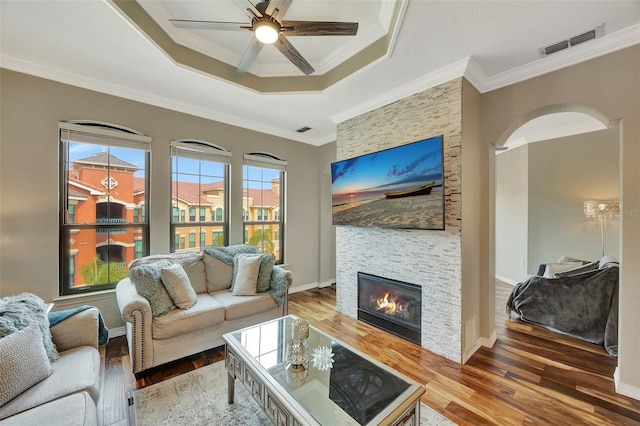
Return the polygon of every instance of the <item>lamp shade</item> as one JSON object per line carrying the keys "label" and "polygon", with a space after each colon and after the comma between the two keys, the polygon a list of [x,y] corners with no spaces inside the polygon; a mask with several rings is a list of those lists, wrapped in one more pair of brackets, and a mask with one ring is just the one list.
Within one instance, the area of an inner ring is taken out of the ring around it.
{"label": "lamp shade", "polygon": [[589,218],[598,219],[596,220],[604,221],[618,216],[619,212],[619,201],[584,201],[584,214]]}

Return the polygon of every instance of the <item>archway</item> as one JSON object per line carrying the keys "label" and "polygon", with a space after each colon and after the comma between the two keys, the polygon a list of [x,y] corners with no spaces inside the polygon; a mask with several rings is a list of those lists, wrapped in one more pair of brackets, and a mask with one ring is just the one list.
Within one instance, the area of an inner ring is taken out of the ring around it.
{"label": "archway", "polygon": [[[615,184],[614,198],[621,198],[621,186],[619,165],[620,161],[619,152],[621,142],[619,124],[618,120],[609,120],[605,115],[590,107],[578,104],[558,104],[535,109],[514,120],[502,133],[495,145],[497,152],[503,147],[511,148],[533,142],[553,140],[552,142],[572,140],[575,146],[575,141],[589,138],[606,137],[607,143],[616,148],[609,158],[609,180]],[[601,188],[593,188],[584,186],[577,190],[562,188],[566,193],[558,192],[565,198],[563,208],[567,210],[566,206],[571,205],[572,222],[575,226],[570,231],[576,234],[579,239],[587,229],[597,237],[597,244],[591,240],[587,246],[598,249],[589,251],[589,259],[596,260],[600,257],[600,233],[595,222],[589,223],[582,211],[583,202],[589,198],[606,199],[602,194]],[[501,279],[499,263],[500,250],[499,243],[500,228],[502,224],[497,203],[500,196],[497,185],[499,184],[498,162],[495,158],[490,162],[492,180],[491,203],[493,210],[490,236],[493,254],[491,262],[492,280]],[[522,267],[520,279],[524,279],[529,274],[535,273],[539,264],[535,261],[528,265],[527,252],[522,257],[518,257],[518,267]],[[539,125],[537,130],[544,130],[536,133],[536,126],[531,123],[546,122],[547,124],[555,122],[560,123],[562,128],[554,129]],[[615,244],[616,254],[620,247],[619,230],[617,221],[611,231],[616,233]],[[564,158],[555,162],[561,164],[564,160],[568,166],[572,166],[571,162],[577,160],[565,154]],[[554,256],[559,257],[554,253],[550,253],[547,262],[555,262]],[[597,167],[599,158],[593,158],[591,167]],[[496,288],[492,285],[491,298],[495,300]],[[528,129],[534,136],[529,138],[523,129]],[[502,306],[496,306],[495,312],[503,312]],[[554,210],[550,213],[555,217],[560,214]],[[582,133],[586,134],[579,137],[568,136]],[[564,123],[556,118],[564,118],[568,121]],[[506,281],[514,285],[518,280]],[[551,143],[543,142],[540,146],[546,144],[550,147]],[[564,185],[564,180],[557,185]],[[549,163],[555,163],[552,158]],[[599,130],[603,132],[592,133]],[[530,195],[526,192],[525,197]]]}

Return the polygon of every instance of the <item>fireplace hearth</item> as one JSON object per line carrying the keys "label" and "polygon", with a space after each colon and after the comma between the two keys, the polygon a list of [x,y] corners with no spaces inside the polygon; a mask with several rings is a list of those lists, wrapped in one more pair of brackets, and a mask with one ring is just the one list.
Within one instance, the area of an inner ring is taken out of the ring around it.
{"label": "fireplace hearth", "polygon": [[421,316],[422,302],[421,287],[417,285],[364,273],[358,271],[358,319],[401,337],[421,346]]}

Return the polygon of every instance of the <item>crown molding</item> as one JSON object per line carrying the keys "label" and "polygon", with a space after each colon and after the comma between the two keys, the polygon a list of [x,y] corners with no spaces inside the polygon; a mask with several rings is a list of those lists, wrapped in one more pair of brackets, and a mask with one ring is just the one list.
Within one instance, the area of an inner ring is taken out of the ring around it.
{"label": "crown molding", "polygon": [[223,113],[219,111],[199,107],[123,86],[88,77],[9,56],[0,55],[0,68],[3,68],[70,85],[163,108],[192,115],[230,125],[308,144],[318,146],[335,140],[335,136],[331,139],[332,135],[323,135],[317,138],[299,134],[293,130],[289,132],[275,127],[265,125],[233,115]]}
{"label": "crown molding", "polygon": [[419,92],[459,77],[463,76],[470,58],[465,58],[457,62],[442,68],[432,73],[412,81],[368,100],[354,107],[341,112],[330,117],[330,119],[336,123],[340,123],[347,120],[375,109],[402,99]]}
{"label": "crown molding", "polygon": [[617,51],[640,43],[640,23],[616,32],[566,50],[539,59],[535,61],[486,78],[478,81],[479,86],[475,87],[482,93],[498,89],[567,67]]}
{"label": "crown molding", "polygon": [[432,87],[463,75],[481,94],[520,82],[626,48],[640,43],[640,23],[617,32],[578,46],[515,68],[493,76],[488,76],[482,68],[472,57],[468,57],[448,66],[371,99],[364,103],[329,117],[336,123],[339,123]]}

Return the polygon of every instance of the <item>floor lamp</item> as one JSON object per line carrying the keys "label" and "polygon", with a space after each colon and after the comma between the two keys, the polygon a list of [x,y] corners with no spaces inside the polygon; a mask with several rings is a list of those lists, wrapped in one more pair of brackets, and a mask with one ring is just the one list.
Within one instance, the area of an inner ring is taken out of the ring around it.
{"label": "floor lamp", "polygon": [[619,215],[619,201],[584,201],[584,214],[589,218],[595,219],[600,222],[601,238],[602,256],[604,256],[604,223],[608,220]]}

